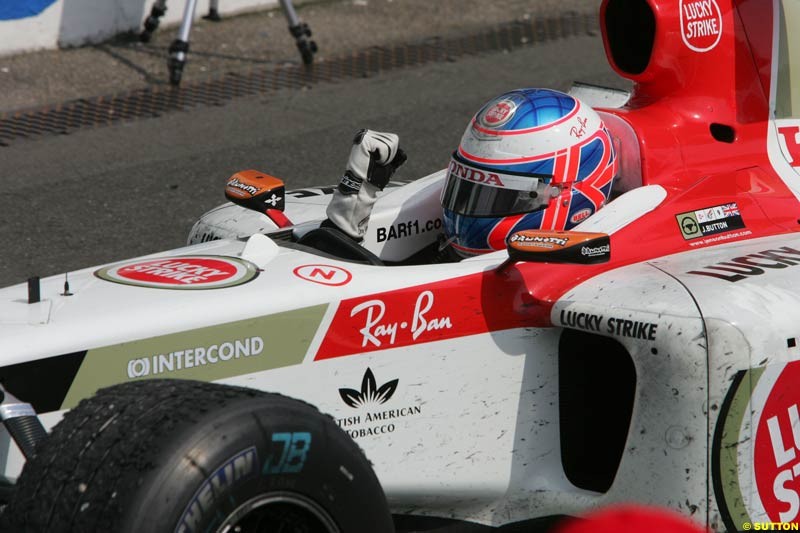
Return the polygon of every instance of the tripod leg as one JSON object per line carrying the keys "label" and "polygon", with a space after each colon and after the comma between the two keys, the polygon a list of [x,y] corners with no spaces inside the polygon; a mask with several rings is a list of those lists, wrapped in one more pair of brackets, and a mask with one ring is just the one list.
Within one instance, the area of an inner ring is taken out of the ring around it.
{"label": "tripod leg", "polygon": [[295,39],[304,64],[308,65],[313,62],[313,55],[318,49],[316,43],[310,39],[312,34],[308,24],[301,22],[298,17],[292,3],[292,0],[279,0],[283,9],[289,24],[289,31]]}
{"label": "tripod leg", "polygon": [[183,70],[187,57],[189,49],[189,37],[197,2],[197,0],[187,0],[181,25],[179,29],[177,38],[173,41],[169,48],[169,56],[167,64],[170,76],[170,83],[173,85],[179,85],[181,80]]}
{"label": "tripod leg", "polygon": [[218,7],[219,0],[210,0],[209,5],[209,11],[207,15],[203,16],[203,19],[212,21],[217,22],[221,20],[221,18],[219,14]]}
{"label": "tripod leg", "polygon": [[159,26],[160,19],[165,13],[167,8],[166,5],[166,0],[156,0],[152,7],[150,14],[144,22],[144,27],[139,37],[141,42],[149,42],[153,33]]}

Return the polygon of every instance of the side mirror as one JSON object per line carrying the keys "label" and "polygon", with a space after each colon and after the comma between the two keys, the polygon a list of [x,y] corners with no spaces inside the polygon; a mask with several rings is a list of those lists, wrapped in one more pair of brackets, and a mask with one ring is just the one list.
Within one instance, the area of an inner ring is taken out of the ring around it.
{"label": "side mirror", "polygon": [[254,170],[245,170],[236,173],[228,179],[225,189],[225,195],[228,200],[249,209],[264,213],[268,210],[274,210],[283,211],[285,206],[285,186],[282,180],[273,176]]}
{"label": "side mirror", "polygon": [[231,202],[266,215],[279,229],[288,227],[293,224],[283,213],[285,206],[285,186],[282,180],[273,176],[254,170],[245,170],[236,173],[228,179],[225,189],[225,196]]}
{"label": "side mirror", "polygon": [[584,264],[595,264],[610,261],[610,235],[600,233],[540,230],[524,230],[512,234],[506,243],[510,262],[518,261]]}

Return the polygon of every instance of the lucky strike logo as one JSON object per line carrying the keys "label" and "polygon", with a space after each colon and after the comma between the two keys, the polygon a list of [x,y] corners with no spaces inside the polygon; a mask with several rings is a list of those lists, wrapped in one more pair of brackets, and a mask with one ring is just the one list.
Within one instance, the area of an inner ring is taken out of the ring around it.
{"label": "lucky strike logo", "polygon": [[778,132],[782,140],[781,147],[789,163],[793,167],[800,167],[800,143],[798,143],[798,133],[800,133],[800,126],[792,125],[788,126],[783,126],[778,128]]}
{"label": "lucky strike logo", "polygon": [[217,260],[188,258],[184,260],[158,260],[130,265],[117,269],[116,274],[122,278],[132,280],[156,283],[161,283],[177,285],[182,284],[188,285],[200,283],[207,283],[230,278],[236,273],[236,265]]}
{"label": "lucky strike logo", "polygon": [[693,51],[700,52],[706,52],[711,50],[719,43],[722,33],[722,15],[716,0],[700,0],[692,1],[680,0],[681,33],[684,44]]}
{"label": "lucky strike logo", "polygon": [[770,520],[777,522],[796,522],[800,513],[800,410],[800,389],[797,385],[800,381],[800,363],[795,362],[787,365],[775,382],[764,405],[756,432],[754,452],[754,473],[759,497]]}
{"label": "lucky strike logo", "polygon": [[191,288],[208,288],[227,287],[244,283],[254,278],[258,274],[255,266],[243,260],[232,258],[200,256],[191,257],[173,257],[134,262],[101,269],[95,272],[96,276],[111,282],[155,288],[170,288],[174,289]]}

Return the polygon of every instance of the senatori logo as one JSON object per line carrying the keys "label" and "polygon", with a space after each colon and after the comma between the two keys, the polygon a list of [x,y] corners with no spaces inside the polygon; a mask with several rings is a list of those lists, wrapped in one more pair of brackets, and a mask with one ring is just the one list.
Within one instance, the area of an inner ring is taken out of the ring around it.
{"label": "senatori logo", "polygon": [[556,244],[563,247],[569,243],[569,238],[564,237],[529,235],[522,233],[515,233],[508,241],[512,243],[535,243]]}
{"label": "senatori logo", "polygon": [[121,284],[152,288],[185,290],[190,289],[211,289],[231,287],[249,282],[258,275],[258,268],[251,263],[239,258],[220,256],[180,256],[128,262],[96,270],[95,275],[104,280]]}
{"label": "senatori logo", "polygon": [[610,252],[610,245],[603,245],[601,246],[593,247],[583,246],[581,249],[581,254],[585,256],[594,257],[599,255],[606,254]]}

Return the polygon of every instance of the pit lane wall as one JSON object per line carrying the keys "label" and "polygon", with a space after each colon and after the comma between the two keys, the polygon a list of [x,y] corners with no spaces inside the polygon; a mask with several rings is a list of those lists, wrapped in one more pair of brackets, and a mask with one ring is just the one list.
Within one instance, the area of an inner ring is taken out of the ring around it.
{"label": "pit lane wall", "polygon": [[[155,0],[8,0],[0,2],[0,56],[36,50],[75,46],[99,42],[121,32],[140,30]],[[220,0],[219,11],[223,16],[278,6],[277,0]],[[186,0],[167,0],[167,13],[161,20],[162,25],[177,25],[181,22]],[[207,13],[209,0],[198,0],[195,14],[197,18]]]}

